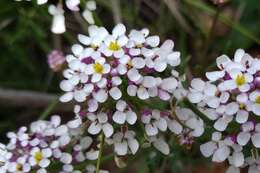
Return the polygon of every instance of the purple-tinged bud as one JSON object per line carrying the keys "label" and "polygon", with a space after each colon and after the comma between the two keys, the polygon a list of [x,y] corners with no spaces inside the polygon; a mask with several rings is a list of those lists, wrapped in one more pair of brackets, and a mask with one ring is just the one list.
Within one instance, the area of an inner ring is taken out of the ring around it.
{"label": "purple-tinged bud", "polygon": [[60,69],[61,71],[61,68],[65,61],[65,56],[64,58],[63,52],[62,52],[58,50],[55,50],[51,51],[48,55],[48,64],[51,69],[55,72],[59,71]]}

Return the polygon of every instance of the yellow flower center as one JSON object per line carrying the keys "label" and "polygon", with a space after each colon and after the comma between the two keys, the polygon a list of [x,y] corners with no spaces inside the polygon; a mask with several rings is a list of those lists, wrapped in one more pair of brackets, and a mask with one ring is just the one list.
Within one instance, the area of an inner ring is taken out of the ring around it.
{"label": "yellow flower center", "polygon": [[236,84],[239,86],[240,86],[246,83],[246,80],[244,75],[242,74],[241,74],[237,76],[236,80]]}
{"label": "yellow flower center", "polygon": [[136,47],[138,48],[142,48],[144,46],[141,44],[137,44]]}
{"label": "yellow flower center", "polygon": [[99,63],[95,63],[93,66],[96,73],[102,73],[104,69],[102,65]]}
{"label": "yellow flower center", "polygon": [[35,153],[34,158],[36,160],[37,164],[43,159],[43,156],[41,152],[39,151]]}
{"label": "yellow flower center", "polygon": [[93,44],[91,44],[90,47],[94,49],[97,49],[98,46]]}
{"label": "yellow flower center", "polygon": [[129,67],[132,67],[133,65],[132,61],[130,59],[127,64]]}
{"label": "yellow flower center", "polygon": [[22,165],[21,164],[17,164],[16,167],[16,171],[22,171]]}
{"label": "yellow flower center", "polygon": [[246,105],[242,103],[241,102],[239,106],[240,108],[241,109],[245,109]]}
{"label": "yellow flower center", "polygon": [[260,96],[257,96],[255,102],[258,104],[260,104]]}
{"label": "yellow flower center", "polygon": [[110,42],[109,46],[108,47],[109,49],[113,51],[117,51],[121,49],[120,45],[115,41],[116,42]]}

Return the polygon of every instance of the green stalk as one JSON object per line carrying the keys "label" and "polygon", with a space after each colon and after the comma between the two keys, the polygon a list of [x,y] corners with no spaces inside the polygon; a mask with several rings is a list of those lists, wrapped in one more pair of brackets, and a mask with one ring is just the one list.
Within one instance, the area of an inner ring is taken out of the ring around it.
{"label": "green stalk", "polygon": [[[252,40],[258,44],[260,45],[260,38],[258,38],[248,30],[237,22],[236,22],[232,19],[231,18],[226,16],[227,15],[219,14],[219,21],[232,28],[240,33],[246,37]],[[185,0],[183,1],[190,5],[194,7],[207,13],[208,15],[213,16],[218,12],[215,9],[199,0]]]}
{"label": "green stalk", "polygon": [[99,152],[98,157],[96,168],[96,173],[99,173],[100,169],[100,167],[102,156],[104,145],[105,137],[103,132],[101,135],[101,140]]}
{"label": "green stalk", "polygon": [[206,115],[199,110],[196,106],[187,99],[184,99],[183,102],[186,106],[192,110],[195,114],[203,120],[206,124],[211,125],[212,125],[212,122],[208,119]]}
{"label": "green stalk", "polygon": [[59,102],[59,99],[54,99],[48,106],[40,116],[40,117],[37,119],[42,120],[46,119],[55,107]]}

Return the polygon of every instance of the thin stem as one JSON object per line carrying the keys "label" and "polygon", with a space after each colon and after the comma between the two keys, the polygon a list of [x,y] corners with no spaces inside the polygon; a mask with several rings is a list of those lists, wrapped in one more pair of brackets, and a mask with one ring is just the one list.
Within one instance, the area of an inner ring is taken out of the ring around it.
{"label": "thin stem", "polygon": [[99,173],[100,169],[101,160],[103,151],[104,143],[105,139],[104,141],[105,137],[103,132],[101,135],[101,140],[99,152],[98,157],[96,168],[96,173]]}
{"label": "thin stem", "polygon": [[42,120],[46,119],[51,112],[59,102],[59,100],[58,99],[54,99],[48,106],[40,116],[39,119]]}
{"label": "thin stem", "polygon": [[202,54],[202,60],[205,60],[205,58],[208,52],[210,42],[211,42],[213,38],[216,25],[220,14],[221,10],[220,6],[218,6],[215,14],[213,20],[212,24],[210,28],[210,30],[206,39],[204,46],[204,50]]}
{"label": "thin stem", "polygon": [[197,116],[203,120],[206,124],[211,125],[212,125],[212,123],[204,113],[199,110],[196,106],[187,99],[184,99],[183,102],[186,106],[190,108]]}

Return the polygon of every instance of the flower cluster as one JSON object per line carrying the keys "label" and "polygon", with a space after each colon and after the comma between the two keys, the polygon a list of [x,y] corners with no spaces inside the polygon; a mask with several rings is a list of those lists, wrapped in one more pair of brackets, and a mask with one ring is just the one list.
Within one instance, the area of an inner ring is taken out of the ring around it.
{"label": "flower cluster", "polygon": [[60,99],[63,103],[74,99],[78,102],[88,102],[88,111],[93,112],[97,110],[99,104],[104,103],[109,100],[117,101],[120,99],[126,99],[137,96],[139,100],[146,100],[153,97],[158,97],[162,100],[170,100],[171,94],[176,88],[178,84],[178,80],[171,73],[176,74],[176,70],[168,71],[168,77],[162,78],[157,75],[163,72],[167,73],[167,66],[175,67],[180,64],[180,53],[173,51],[174,43],[170,40],[165,41],[162,45],[158,47],[160,41],[158,36],[148,36],[149,32],[148,29],[136,30],[132,30],[128,36],[126,34],[126,27],[122,24],[118,24],[113,30],[111,35],[104,27],[89,26],[89,36],[81,35],[78,36],[79,40],[84,46],[77,44],[72,46],[73,55],[67,55],[66,58],[69,68],[65,70],[63,74],[66,79],[62,81],[60,85],[62,90],[66,92]]}
{"label": "flower cluster", "polygon": [[[78,38],[81,44],[76,44],[72,46],[72,54],[66,56],[66,60],[69,68],[63,71],[65,79],[60,84],[61,89],[67,93],[60,97],[60,101],[65,102],[71,101],[73,99],[82,105],[76,105],[77,114],[91,122],[88,128],[88,132],[93,135],[97,135],[103,133],[107,139],[112,136],[115,147],[115,152],[119,155],[126,155],[129,147],[129,153],[135,154],[140,145],[135,138],[136,124],[140,122],[144,124],[146,136],[155,138],[163,136],[159,132],[166,132],[168,123],[173,129],[175,124],[171,121],[169,113],[150,109],[152,98],[166,102],[170,101],[172,93],[179,86],[178,73],[174,68],[180,64],[180,53],[173,50],[174,44],[172,40],[167,40],[160,45],[160,41],[159,37],[155,35],[149,36],[149,29],[133,30],[127,35],[126,28],[123,24],[118,24],[113,29],[111,34],[103,27],[99,27],[94,25],[89,27],[89,36],[78,34]],[[134,131],[127,129],[134,126]],[[119,131],[114,127],[120,125]],[[168,150],[162,153],[169,154]]]}
{"label": "flower cluster", "polygon": [[[94,141],[91,137],[84,134],[84,126],[81,122],[81,119],[77,118],[65,124],[60,124],[61,120],[59,116],[52,116],[50,121],[46,121],[40,120],[32,123],[28,132],[27,127],[22,127],[16,132],[9,132],[7,135],[10,142],[6,145],[1,144],[0,160],[2,165],[0,171],[2,173],[8,172],[9,173],[23,173],[35,171],[38,173],[47,173],[49,168],[62,164],[62,169],[58,172],[63,173],[81,173],[82,167],[80,170],[80,163],[84,163],[88,164],[87,160],[97,160],[98,150],[96,143],[98,144],[98,141]],[[85,170],[89,173],[95,172],[90,164]]]}
{"label": "flower cluster", "polygon": [[259,125],[257,118],[260,114],[260,89],[259,91],[260,83],[260,60],[251,56],[241,49],[238,49],[235,54],[233,61],[225,55],[223,55],[217,58],[216,62],[219,69],[218,71],[208,72],[206,73],[207,81],[203,81],[202,79],[196,78],[191,81],[191,85],[188,97],[191,102],[196,104],[202,113],[214,122],[213,126],[216,131],[212,135],[212,141],[202,145],[201,150],[204,156],[209,157],[213,155],[212,160],[216,162],[221,162],[228,159],[230,164],[235,168],[230,168],[230,170],[238,170],[236,168],[244,166],[245,162],[245,157],[249,157],[243,149],[251,143],[253,149],[257,150],[260,146],[260,140]]}

